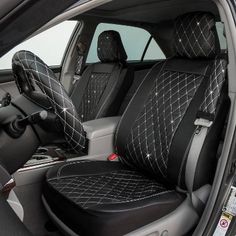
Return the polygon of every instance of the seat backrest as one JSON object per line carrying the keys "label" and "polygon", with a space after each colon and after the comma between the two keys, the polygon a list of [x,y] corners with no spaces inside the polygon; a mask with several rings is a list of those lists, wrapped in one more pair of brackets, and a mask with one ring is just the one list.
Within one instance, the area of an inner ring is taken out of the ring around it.
{"label": "seat backrest", "polygon": [[106,31],[101,33],[98,39],[98,45],[97,50],[99,61],[101,62],[89,65],[76,85],[71,96],[82,121],[86,121],[108,116],[115,115],[118,110],[121,103],[122,93],[128,89],[132,79],[132,73],[126,66],[126,62],[127,56],[120,37],[119,33],[115,31]]}
{"label": "seat backrest", "polygon": [[136,71],[134,68],[134,70],[132,83],[129,89],[125,95],[119,110],[118,114],[121,115],[123,114],[129,103],[133,96],[137,90],[140,84],[151,67],[149,69],[139,70]]}
{"label": "seat backrest", "polygon": [[196,129],[194,122],[197,116],[206,117],[212,120],[213,124],[209,130],[200,155],[195,176],[194,189],[210,181],[212,176],[217,148],[228,107],[228,99],[222,88],[225,80],[225,73],[227,64],[224,59],[217,59],[217,55],[219,51],[219,44],[215,26],[214,16],[209,13],[199,12],[194,12],[179,17],[175,20],[174,41],[174,46],[176,49],[176,56],[159,63],[152,68],[142,82],[121,119],[116,136],[116,144],[117,151],[123,163],[153,176],[163,182],[184,187],[184,177],[186,161],[190,143]]}

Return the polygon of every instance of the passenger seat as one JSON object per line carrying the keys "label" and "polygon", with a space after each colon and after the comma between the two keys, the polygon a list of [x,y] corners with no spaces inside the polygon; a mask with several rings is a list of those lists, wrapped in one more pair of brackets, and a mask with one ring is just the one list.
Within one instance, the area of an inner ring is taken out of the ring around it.
{"label": "passenger seat", "polygon": [[127,68],[126,62],[127,56],[119,33],[115,31],[105,31],[99,35],[98,41],[97,52],[100,62],[89,65],[84,72],[73,91],[71,97],[74,103],[82,121],[84,122],[90,120],[98,119],[98,118],[117,115],[118,112],[123,99],[131,84],[133,79],[133,72],[131,68]]}

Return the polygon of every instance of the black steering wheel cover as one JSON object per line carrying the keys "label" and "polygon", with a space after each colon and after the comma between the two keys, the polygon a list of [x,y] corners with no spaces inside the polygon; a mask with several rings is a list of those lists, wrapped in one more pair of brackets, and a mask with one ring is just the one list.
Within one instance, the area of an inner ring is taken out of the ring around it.
{"label": "black steering wheel cover", "polygon": [[33,84],[36,83],[38,86],[46,96],[54,110],[55,113],[59,118],[62,124],[65,138],[71,149],[78,153],[85,148],[86,140],[86,135],[81,122],[79,118],[75,107],[72,101],[69,97],[63,86],[57,79],[54,73],[41,59],[31,52],[23,50],[18,52],[13,56],[12,63],[12,67],[17,86],[18,86],[20,93],[26,93],[35,89]]}

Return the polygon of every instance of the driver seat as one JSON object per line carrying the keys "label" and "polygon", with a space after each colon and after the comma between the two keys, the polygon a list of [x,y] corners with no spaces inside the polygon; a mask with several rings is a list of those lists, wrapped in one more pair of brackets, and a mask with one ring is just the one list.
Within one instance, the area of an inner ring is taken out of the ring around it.
{"label": "driver seat", "polygon": [[[216,164],[216,152],[229,105],[225,80],[225,74],[227,63],[224,59],[217,58],[219,50],[219,44],[213,14],[202,12],[195,12],[178,17],[175,22],[174,33],[176,56],[155,65],[147,74],[122,117],[117,130],[115,141],[116,153],[119,157],[119,161],[80,161],[68,162],[51,168],[47,173],[43,193],[43,201],[51,217],[63,227],[79,235],[113,236],[127,234],[142,227],[155,222],[162,222],[162,226],[172,235],[185,234],[192,227],[191,220],[197,218],[197,214],[192,206],[187,194],[185,177],[188,152],[193,137],[197,128],[194,123],[197,118],[204,118],[213,122],[208,131],[197,162],[193,186],[193,191],[199,190],[203,186],[212,182]],[[190,216],[188,211],[189,207],[194,210]],[[173,219],[177,219],[183,223],[179,224]],[[178,230],[182,224],[182,232]]]}
{"label": "driver seat", "polygon": [[76,84],[71,95],[71,98],[78,112],[80,118],[82,122],[98,119],[104,117],[112,116],[116,115],[122,102],[122,98],[126,93],[132,83],[133,75],[133,71],[131,67],[127,66],[126,59],[127,61],[127,55],[121,39],[120,34],[116,31],[111,30],[102,32],[99,36],[97,46],[97,55],[100,61],[100,62],[89,65],[84,72]]}

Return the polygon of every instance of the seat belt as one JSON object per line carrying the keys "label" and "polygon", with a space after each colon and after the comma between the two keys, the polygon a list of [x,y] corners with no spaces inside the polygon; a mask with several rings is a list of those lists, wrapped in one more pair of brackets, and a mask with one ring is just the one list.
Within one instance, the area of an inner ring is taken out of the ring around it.
{"label": "seat belt", "polygon": [[75,68],[75,71],[72,84],[74,87],[76,83],[80,80],[82,73],[84,65],[84,57],[86,46],[81,42],[79,42],[76,47],[77,52],[77,56]]}
{"label": "seat belt", "polygon": [[196,127],[191,143],[187,159],[186,167],[185,180],[187,189],[193,206],[196,210],[199,215],[202,213],[205,204],[195,195],[193,191],[194,179],[200,154],[201,151],[206,137],[209,129],[213,123],[214,122],[204,118],[197,118],[194,123]]}
{"label": "seat belt", "polygon": [[[209,113],[210,114],[200,111],[198,111],[196,121],[195,119],[194,124],[196,127],[195,131],[191,140],[190,141],[190,146],[187,158],[185,176],[185,181],[188,192],[192,205],[199,215],[203,212],[205,204],[193,191],[194,181],[195,176],[198,162],[203,145],[207,135],[209,129],[212,125],[213,124],[214,116],[213,115]],[[205,76],[208,78],[208,84],[210,78],[213,67],[213,63],[208,69]]]}

